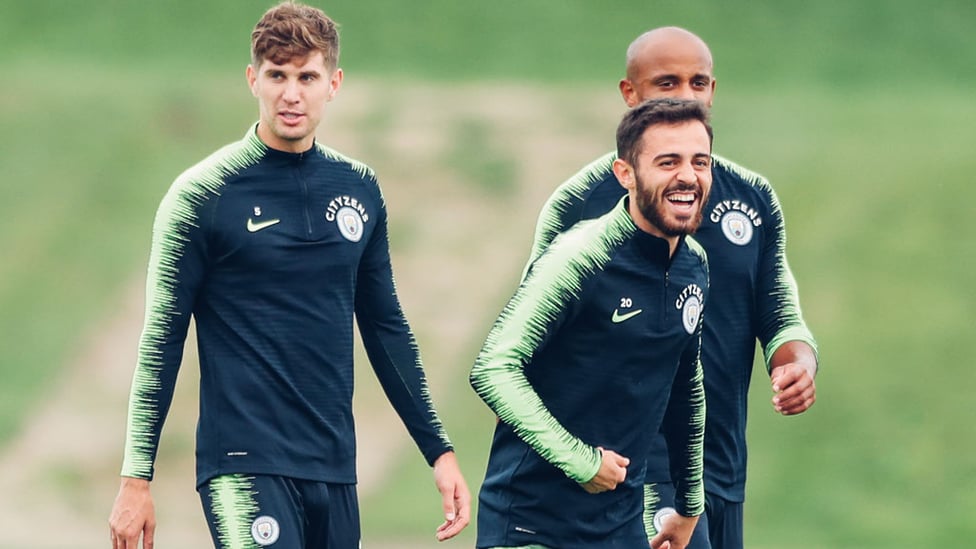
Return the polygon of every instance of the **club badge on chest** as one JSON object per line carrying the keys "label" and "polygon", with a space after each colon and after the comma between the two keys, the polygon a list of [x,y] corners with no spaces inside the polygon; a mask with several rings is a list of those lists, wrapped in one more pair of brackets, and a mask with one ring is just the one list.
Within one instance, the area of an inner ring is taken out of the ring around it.
{"label": "club badge on chest", "polygon": [[370,218],[365,206],[356,198],[347,195],[343,195],[335,198],[330,201],[325,212],[325,219],[330,222],[335,222],[341,235],[350,242],[358,242],[362,237],[365,225]]}

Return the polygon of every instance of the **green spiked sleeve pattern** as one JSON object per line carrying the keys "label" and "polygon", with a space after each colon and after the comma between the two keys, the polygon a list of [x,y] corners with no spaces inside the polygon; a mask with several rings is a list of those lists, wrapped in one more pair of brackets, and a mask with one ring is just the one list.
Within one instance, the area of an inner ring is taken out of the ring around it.
{"label": "green spiked sleeve pattern", "polygon": [[130,394],[122,475],[152,480],[159,438],[172,398],[192,309],[193,297],[204,274],[206,248],[200,211],[206,202],[218,195],[225,177],[256,161],[265,150],[252,129],[245,140],[222,149],[181,175],[173,184],[161,202],[155,217],[147,277],[146,312]]}
{"label": "green spiked sleeve pattern", "polygon": [[[704,322],[708,307],[706,297],[702,314],[699,318],[694,339],[682,353],[672,388],[665,419],[662,429],[668,444],[670,466],[675,487],[675,509],[684,516],[698,516],[704,512],[705,506],[703,471],[704,441],[706,406],[703,369],[701,361],[701,345]],[[691,251],[700,258],[707,270],[707,253],[694,238],[688,237],[685,241]]]}
{"label": "green spiked sleeve pattern", "polygon": [[356,317],[363,343],[371,364],[390,401],[430,466],[444,453],[454,449],[433,403],[419,348],[400,304],[390,261],[387,212],[381,189],[371,172],[366,173],[383,207],[376,222],[378,229],[374,232],[360,267],[356,292]]}
{"label": "green spiked sleeve pattern", "polygon": [[523,280],[529,267],[548,247],[556,236],[564,232],[580,220],[579,206],[585,192],[604,175],[612,170],[613,161],[617,158],[615,150],[595,160],[559,186],[545,203],[538,218],[529,259],[523,273]]}
{"label": "green spiked sleeve pattern", "polygon": [[817,353],[816,342],[802,315],[797,284],[787,260],[785,220],[781,205],[771,185],[765,178],[726,159],[715,156],[716,161],[754,187],[762,198],[768,219],[765,229],[756,292],[759,336],[768,372],[772,356],[781,345],[790,341],[801,341],[806,343]]}
{"label": "green spiked sleeve pattern", "polygon": [[705,504],[703,474],[703,455],[706,406],[705,402],[703,369],[699,358],[701,346],[696,346],[693,360],[688,361],[683,358],[672,391],[672,396],[669,406],[669,415],[674,414],[680,419],[676,428],[665,428],[665,432],[668,443],[672,472],[675,484],[675,508],[684,516],[697,516],[704,512]]}
{"label": "green spiked sleeve pattern", "polygon": [[612,251],[634,232],[635,228],[621,200],[612,215],[592,221],[584,222],[560,237],[534,265],[530,274],[512,297],[493,326],[471,372],[470,378],[473,388],[501,420],[511,425],[515,433],[543,458],[560,469],[571,479],[580,483],[588,482],[595,476],[601,466],[601,456],[596,448],[587,444],[566,430],[549,411],[524,374],[524,368],[545,342],[547,335],[559,329],[564,313],[579,297],[584,282],[610,260]]}

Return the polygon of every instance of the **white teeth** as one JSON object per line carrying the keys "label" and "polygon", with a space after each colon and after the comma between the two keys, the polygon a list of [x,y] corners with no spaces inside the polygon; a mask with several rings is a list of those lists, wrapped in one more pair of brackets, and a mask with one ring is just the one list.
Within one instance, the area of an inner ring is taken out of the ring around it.
{"label": "white teeth", "polygon": [[687,202],[689,203],[695,201],[695,196],[693,193],[683,194],[676,194],[668,195],[668,200],[675,202]]}

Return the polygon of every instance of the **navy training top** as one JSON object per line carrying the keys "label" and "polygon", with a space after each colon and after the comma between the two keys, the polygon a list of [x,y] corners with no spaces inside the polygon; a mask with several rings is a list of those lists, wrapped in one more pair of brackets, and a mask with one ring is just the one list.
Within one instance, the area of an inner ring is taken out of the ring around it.
{"label": "navy training top", "polygon": [[[746,442],[747,400],[757,338],[761,344],[767,364],[779,346],[789,341],[803,341],[816,350],[816,343],[801,314],[797,287],[786,258],[786,228],[780,204],[771,186],[765,178],[717,155],[713,155],[711,192],[703,213],[703,221],[694,237],[708,253],[710,276],[710,299],[703,332],[702,359],[708,413],[706,419],[704,470],[706,491],[731,501],[744,501],[747,453]],[[611,152],[595,160],[557,188],[547,201],[539,217],[529,263],[541,254],[555,237],[581,220],[599,217],[611,209],[626,192],[611,170],[617,152]],[[670,481],[665,441],[659,436],[648,458],[648,483]]]}
{"label": "navy training top", "polygon": [[[676,508],[689,517],[705,510],[701,471],[704,399],[699,358],[702,313],[708,290],[708,273],[704,252],[692,238],[682,239],[671,258],[668,242],[637,229],[622,199],[610,213],[596,220],[584,222],[558,237],[536,262],[493,326],[471,373],[471,385],[499,417],[479,498],[477,547],[540,545],[550,547],[647,548],[642,517],[644,458],[658,430],[667,436],[676,480]],[[602,462],[597,447],[609,449],[631,459],[626,481],[612,491],[591,495],[580,486],[595,476]]]}
{"label": "navy training top", "polygon": [[172,185],[156,212],[148,274],[146,315],[131,392],[122,475],[152,480],[161,429],[171,402],[191,315],[195,320],[200,362],[200,405],[197,438],[197,483],[229,473],[269,474],[336,483],[356,483],[354,422],[352,415],[354,313],[371,364],[391,402],[429,463],[452,448],[432,405],[417,346],[403,314],[395,290],[389,255],[386,208],[372,169],[317,143],[309,151],[295,154],[270,149],[257,137],[255,124],[240,142],[226,146],[182,174]]}

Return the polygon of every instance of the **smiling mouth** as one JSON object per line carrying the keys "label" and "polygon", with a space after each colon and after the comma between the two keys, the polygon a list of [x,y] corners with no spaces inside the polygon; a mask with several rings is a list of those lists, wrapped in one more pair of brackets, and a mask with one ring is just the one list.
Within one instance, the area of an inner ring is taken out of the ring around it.
{"label": "smiling mouth", "polygon": [[666,198],[669,203],[676,206],[686,208],[692,207],[697,202],[697,193],[693,191],[675,191],[666,195]]}

